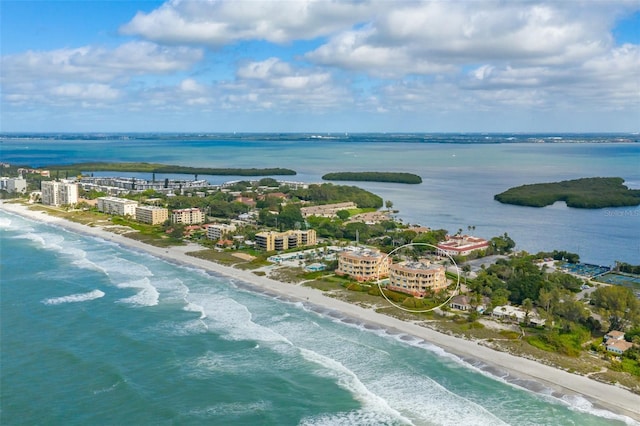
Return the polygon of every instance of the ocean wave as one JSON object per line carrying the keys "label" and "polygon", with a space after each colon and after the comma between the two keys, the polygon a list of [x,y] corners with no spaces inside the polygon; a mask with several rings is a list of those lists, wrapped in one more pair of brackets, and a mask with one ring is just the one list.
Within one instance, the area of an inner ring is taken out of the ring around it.
{"label": "ocean wave", "polygon": [[9,218],[4,217],[0,217],[0,229],[12,229],[11,224],[12,224],[12,220]]}
{"label": "ocean wave", "polygon": [[105,293],[97,289],[87,293],[72,294],[72,295],[53,298],[46,299],[42,301],[43,304],[48,305],[56,305],[66,303],[73,303],[89,301],[103,297]]}
{"label": "ocean wave", "polygon": [[380,414],[393,420],[402,422],[404,424],[412,424],[411,420],[404,416],[398,411],[390,406],[386,400],[377,394],[373,393],[358,377],[355,373],[340,362],[334,359],[305,348],[300,348],[300,353],[305,359],[322,367],[322,369],[316,371],[321,375],[330,377],[336,380],[339,386],[349,391],[366,409]]}
{"label": "ocean wave", "polygon": [[116,287],[123,288],[129,288],[139,290],[136,294],[130,297],[118,300],[120,301],[117,302],[148,307],[157,305],[159,302],[159,293],[155,287],[151,283],[147,277],[141,279],[119,283]]}
{"label": "ocean wave", "polygon": [[190,411],[189,415],[206,418],[212,417],[216,417],[221,415],[226,416],[239,416],[245,414],[254,414],[257,412],[261,412],[269,410],[272,404],[267,401],[255,401],[257,402],[243,403],[220,403],[204,408]]}
{"label": "ocean wave", "polygon": [[303,418],[300,423],[300,426],[341,426],[364,425],[376,425],[385,426],[385,425],[414,424],[412,423],[400,422],[397,418],[377,412],[373,412],[365,409],[352,410],[354,411],[331,414],[326,414]]}

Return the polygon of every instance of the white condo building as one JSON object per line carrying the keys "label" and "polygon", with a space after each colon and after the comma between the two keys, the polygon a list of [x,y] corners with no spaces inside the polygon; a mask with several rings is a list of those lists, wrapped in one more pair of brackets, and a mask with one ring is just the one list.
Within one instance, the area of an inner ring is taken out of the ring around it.
{"label": "white condo building", "polygon": [[215,224],[207,226],[207,237],[212,240],[219,240],[223,237],[236,230],[236,226],[232,224]]}
{"label": "white condo building", "polygon": [[22,194],[26,193],[27,187],[26,179],[19,177],[12,177],[14,178],[6,177],[2,177],[0,180],[0,189],[5,190],[10,193],[22,193]]}
{"label": "white condo building", "polygon": [[118,215],[125,216],[136,216],[136,208],[139,202],[131,200],[122,198],[114,197],[99,197],[97,200],[97,206],[98,210],[105,213]]}
{"label": "white condo building", "polygon": [[64,180],[60,181],[41,181],[41,188],[42,194],[41,199],[43,204],[55,206],[76,204],[78,201],[78,187],[77,183]]}

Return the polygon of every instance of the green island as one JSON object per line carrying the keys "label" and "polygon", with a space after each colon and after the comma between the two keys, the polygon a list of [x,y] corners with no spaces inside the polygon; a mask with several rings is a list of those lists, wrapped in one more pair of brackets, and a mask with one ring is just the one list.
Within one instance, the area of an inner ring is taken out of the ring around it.
{"label": "green island", "polygon": [[558,201],[565,201],[568,207],[592,209],[611,207],[635,206],[640,205],[640,190],[633,190],[624,185],[624,179],[617,177],[593,177],[550,183],[529,184],[511,188],[506,191],[494,196],[494,199],[502,203],[507,204],[536,207],[542,207],[550,205]]}
{"label": "green island", "polygon": [[411,184],[418,184],[422,183],[422,178],[415,174],[399,172],[337,172],[333,173],[329,173],[322,176],[322,180],[351,181],[387,182]]}
{"label": "green island", "polygon": [[56,165],[46,167],[50,170],[67,172],[71,175],[77,175],[84,171],[90,171],[137,172],[175,174],[229,175],[236,176],[257,176],[280,175],[297,175],[294,170],[282,168],[220,168],[194,167],[175,165],[167,165],[154,163],[138,162],[112,163],[100,162],[89,162],[67,165]]}

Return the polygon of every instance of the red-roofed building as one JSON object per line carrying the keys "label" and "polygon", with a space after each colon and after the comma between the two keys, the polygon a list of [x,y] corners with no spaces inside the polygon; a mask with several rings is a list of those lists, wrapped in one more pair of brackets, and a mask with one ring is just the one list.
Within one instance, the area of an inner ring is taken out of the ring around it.
{"label": "red-roofed building", "polygon": [[448,236],[446,241],[437,244],[437,254],[441,256],[449,255],[454,256],[465,256],[470,254],[475,251],[482,250],[486,250],[489,246],[489,241],[481,238],[465,235],[457,235],[455,236]]}

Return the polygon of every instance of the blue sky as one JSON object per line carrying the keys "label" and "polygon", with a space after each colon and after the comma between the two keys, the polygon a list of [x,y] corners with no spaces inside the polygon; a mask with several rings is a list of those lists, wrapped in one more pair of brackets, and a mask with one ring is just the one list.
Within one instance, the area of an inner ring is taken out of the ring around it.
{"label": "blue sky", "polygon": [[385,0],[335,1],[323,0],[71,1],[0,1],[1,71],[0,132],[234,132],[640,132],[640,2],[636,0],[515,1],[389,1]]}

